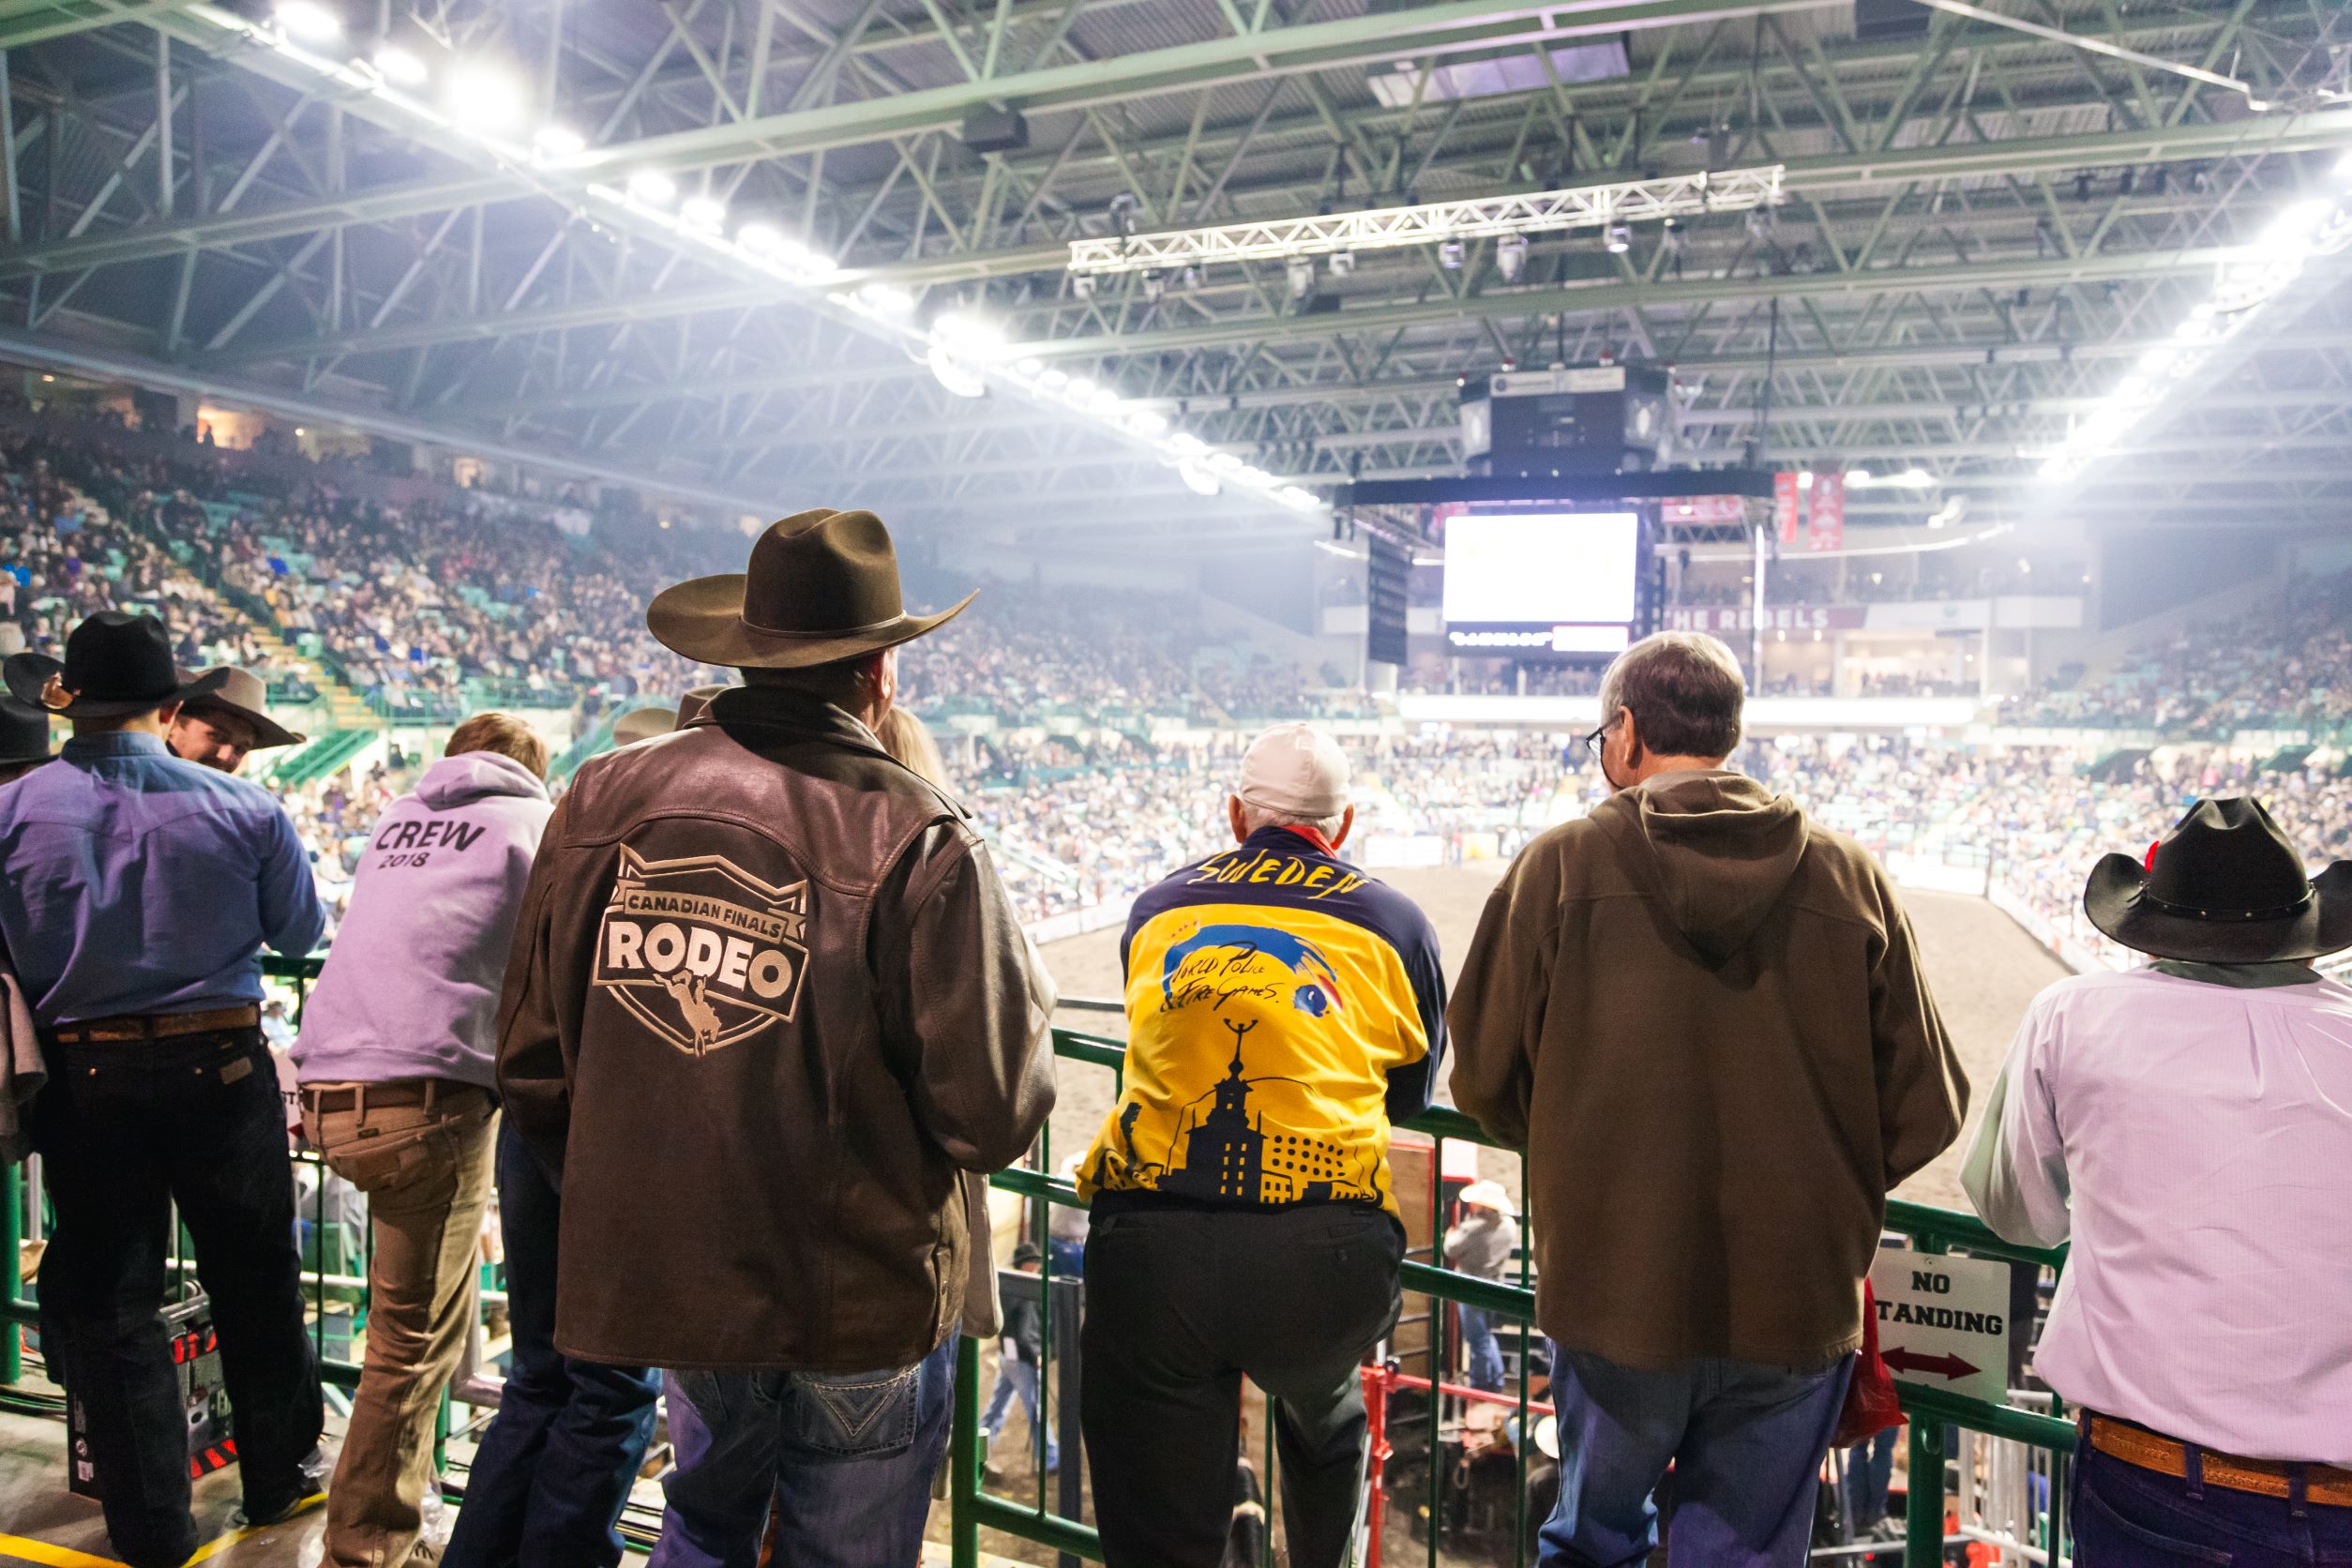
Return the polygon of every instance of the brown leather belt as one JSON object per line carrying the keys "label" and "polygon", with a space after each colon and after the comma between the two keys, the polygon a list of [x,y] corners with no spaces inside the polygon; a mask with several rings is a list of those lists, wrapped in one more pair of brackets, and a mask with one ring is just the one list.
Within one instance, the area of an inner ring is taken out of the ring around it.
{"label": "brown leather belt", "polygon": [[[2204,1484],[2282,1499],[2290,1498],[2298,1475],[2303,1483],[2303,1495],[2308,1502],[2333,1507],[2352,1507],[2352,1470],[2324,1465],[2248,1459],[2200,1450],[2201,1474]],[[2092,1448],[2127,1463],[2175,1478],[2187,1477],[2188,1451],[2184,1443],[2143,1428],[2093,1414],[2087,1416]]]}
{"label": "brown leather belt", "polygon": [[408,1078],[368,1083],[305,1085],[301,1091],[303,1101],[312,1111],[322,1113],[378,1107],[431,1107],[438,1103],[449,1103],[470,1094],[487,1095],[488,1092],[475,1085],[437,1078]]}
{"label": "brown leather belt", "polygon": [[55,1040],[67,1044],[155,1040],[259,1027],[261,1009],[250,1003],[242,1006],[183,1014],[118,1017],[60,1024],[50,1032]]}

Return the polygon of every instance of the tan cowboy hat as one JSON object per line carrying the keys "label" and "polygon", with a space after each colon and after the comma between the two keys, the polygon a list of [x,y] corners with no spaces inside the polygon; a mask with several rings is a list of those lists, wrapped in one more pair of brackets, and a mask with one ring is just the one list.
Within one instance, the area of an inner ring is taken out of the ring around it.
{"label": "tan cowboy hat", "polygon": [[676,653],[700,662],[737,668],[809,668],[875,653],[921,637],[960,613],[976,596],[970,596],[942,612],[925,616],[905,613],[895,550],[886,527],[870,511],[816,508],[774,522],[754,543],[746,573],[698,578],[667,589],[649,607],[646,625],[656,639]]}
{"label": "tan cowboy hat", "polygon": [[304,743],[309,737],[280,726],[265,710],[267,692],[265,681],[251,672],[235,667],[217,667],[192,678],[201,680],[219,675],[224,677],[220,685],[208,695],[190,698],[184,703],[183,712],[200,717],[210,712],[225,712],[248,723],[256,734],[249,750],[266,749]]}
{"label": "tan cowboy hat", "polygon": [[631,709],[620,716],[613,726],[612,742],[616,747],[628,746],[671,731],[677,727],[679,715],[676,710],[656,705]]}

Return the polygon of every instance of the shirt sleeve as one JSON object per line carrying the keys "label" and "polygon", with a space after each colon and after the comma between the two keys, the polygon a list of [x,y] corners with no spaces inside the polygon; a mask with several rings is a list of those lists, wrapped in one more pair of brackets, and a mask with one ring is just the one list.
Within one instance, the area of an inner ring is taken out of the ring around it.
{"label": "shirt sleeve", "polygon": [[2071,1234],[2070,1188],[2063,1137],[2058,1120],[2053,1082],[2057,1048],[2061,1034],[2058,1010],[2038,1001],[2022,1023],[1962,1170],[1962,1184],[1979,1215],[1998,1234],[2014,1243],[2049,1247],[2065,1243]]}
{"label": "shirt sleeve", "polygon": [[325,912],[306,852],[293,823],[283,809],[273,803],[268,807],[259,884],[261,920],[264,937],[272,950],[290,957],[304,957],[316,949],[325,931]]}
{"label": "shirt sleeve", "polygon": [[1949,1147],[1961,1132],[1968,1095],[1968,1080],[1920,967],[1914,933],[1891,887],[1882,882],[1880,892],[1886,932],[1869,980],[1873,1050],[1878,1101],[1885,1189],[1890,1191]]}
{"label": "shirt sleeve", "polygon": [[1536,1054],[1542,1038],[1559,929],[1558,850],[1544,843],[1523,852],[1485,904],[1448,1013],[1456,1055],[1450,1081],[1456,1107],[1475,1119],[1490,1137],[1511,1148],[1525,1148]]}
{"label": "shirt sleeve", "polygon": [[1414,1010],[1426,1048],[1419,1058],[1392,1069],[1386,1075],[1385,1109],[1392,1123],[1408,1120],[1429,1108],[1445,1052],[1447,991],[1435,932],[1425,921],[1413,938],[1410,950],[1402,956]]}

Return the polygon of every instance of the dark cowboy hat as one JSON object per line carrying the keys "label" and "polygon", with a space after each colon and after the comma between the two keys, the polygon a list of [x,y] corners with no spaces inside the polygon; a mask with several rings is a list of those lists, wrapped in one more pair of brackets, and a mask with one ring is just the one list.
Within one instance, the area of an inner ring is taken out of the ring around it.
{"label": "dark cowboy hat", "polygon": [[923,636],[964,611],[973,595],[938,614],[923,616],[904,612],[895,550],[885,526],[871,512],[818,508],[776,521],[754,543],[746,572],[695,579],[664,590],[648,608],[647,626],[656,639],[673,651],[700,662],[737,668],[806,668],[838,662],[883,650]]}
{"label": "dark cowboy hat", "polygon": [[20,701],[68,719],[121,717],[212,694],[225,685],[229,671],[222,669],[185,682],[173,664],[168,633],[161,620],[142,614],[102,610],[84,618],[68,638],[65,660],[28,651],[9,657],[0,669],[9,692]]}
{"label": "dark cowboy hat", "polygon": [[50,745],[51,726],[48,715],[39,708],[20,702],[9,697],[0,696],[0,766],[48,761],[53,755]]}
{"label": "dark cowboy hat", "polygon": [[226,678],[217,693],[186,701],[185,712],[199,716],[219,712],[241,720],[252,729],[255,738],[249,749],[260,750],[304,743],[309,737],[280,726],[265,710],[267,688],[264,679],[235,667],[217,667],[195,678],[183,674],[183,679],[201,679],[225,673]]}
{"label": "dark cowboy hat", "polygon": [[2307,959],[2352,946],[2352,862],[2337,861],[2307,882],[2301,857],[2257,800],[2241,797],[2196,801],[2171,832],[2152,847],[2145,863],[2117,852],[2103,857],[2090,874],[2084,897],[2085,912],[2096,927],[2130,948],[2161,957],[2219,964]]}

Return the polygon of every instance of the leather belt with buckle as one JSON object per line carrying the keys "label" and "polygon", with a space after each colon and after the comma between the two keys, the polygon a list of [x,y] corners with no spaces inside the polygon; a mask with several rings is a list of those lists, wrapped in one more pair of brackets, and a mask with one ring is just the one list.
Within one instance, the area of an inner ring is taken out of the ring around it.
{"label": "leather belt with buckle", "polygon": [[69,1045],[100,1042],[148,1041],[259,1027],[261,1011],[256,1004],[184,1014],[127,1016],[59,1024],[50,1032],[55,1040]]}
{"label": "leather belt with buckle", "polygon": [[[2249,1459],[2200,1450],[2202,1482],[2208,1485],[2283,1499],[2291,1497],[2296,1477],[2301,1477],[2304,1498],[2313,1504],[2352,1508],[2352,1470],[2323,1465]],[[2174,1478],[2186,1478],[2189,1454],[2185,1444],[2157,1433],[2093,1413],[2088,1416],[2091,1447],[2124,1462]]]}
{"label": "leather belt with buckle", "polygon": [[370,1108],[431,1107],[439,1103],[453,1102],[471,1094],[487,1095],[487,1092],[476,1086],[441,1078],[410,1078],[366,1083],[303,1085],[301,1093],[304,1101],[313,1111],[323,1113]]}

